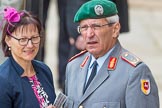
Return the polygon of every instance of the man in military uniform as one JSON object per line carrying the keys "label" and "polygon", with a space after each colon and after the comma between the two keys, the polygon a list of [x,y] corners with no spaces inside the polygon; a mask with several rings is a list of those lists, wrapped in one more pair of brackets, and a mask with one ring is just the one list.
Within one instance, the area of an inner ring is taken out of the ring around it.
{"label": "man in military uniform", "polygon": [[148,66],[142,61],[137,57],[127,50],[122,47],[118,39],[120,29],[120,25],[119,21],[118,12],[114,3],[108,0],[92,0],[82,5],[74,17],[74,21],[79,23],[78,31],[80,32],[83,37],[86,46],[86,50],[80,53],[70,59],[67,65],[66,71],[65,92],[68,98],[63,108],[159,108],[159,102],[158,89],[156,83]]}

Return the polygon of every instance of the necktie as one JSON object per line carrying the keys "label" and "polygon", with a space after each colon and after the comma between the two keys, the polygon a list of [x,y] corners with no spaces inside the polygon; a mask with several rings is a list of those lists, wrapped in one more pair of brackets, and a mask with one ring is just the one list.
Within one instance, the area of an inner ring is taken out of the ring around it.
{"label": "necktie", "polygon": [[85,87],[83,93],[85,92],[91,82],[95,76],[97,71],[97,64],[98,66],[97,61],[94,61],[93,64],[93,68],[91,72],[91,74]]}

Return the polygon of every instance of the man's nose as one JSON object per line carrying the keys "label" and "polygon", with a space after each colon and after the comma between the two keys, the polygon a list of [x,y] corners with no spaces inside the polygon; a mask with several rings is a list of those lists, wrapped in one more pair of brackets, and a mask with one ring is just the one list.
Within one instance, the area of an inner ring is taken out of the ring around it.
{"label": "man's nose", "polygon": [[94,29],[93,28],[89,26],[87,29],[87,37],[91,37],[94,36],[95,32],[94,34]]}

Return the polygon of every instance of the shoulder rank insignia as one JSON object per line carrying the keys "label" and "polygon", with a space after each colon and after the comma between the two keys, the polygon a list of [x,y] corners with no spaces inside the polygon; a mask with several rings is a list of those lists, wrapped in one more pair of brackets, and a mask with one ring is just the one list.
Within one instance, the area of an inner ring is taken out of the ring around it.
{"label": "shoulder rank insignia", "polygon": [[146,79],[141,79],[141,89],[144,94],[147,95],[150,93],[150,88],[151,90],[150,85],[150,80]]}
{"label": "shoulder rank insignia", "polygon": [[126,52],[122,54],[121,57],[122,59],[130,64],[135,67],[140,63],[142,62],[141,59],[130,53],[128,52]]}
{"label": "shoulder rank insignia", "polygon": [[70,62],[76,58],[82,55],[87,52],[87,50],[83,50],[85,51],[82,51],[79,53],[75,55],[68,60],[68,62]]}

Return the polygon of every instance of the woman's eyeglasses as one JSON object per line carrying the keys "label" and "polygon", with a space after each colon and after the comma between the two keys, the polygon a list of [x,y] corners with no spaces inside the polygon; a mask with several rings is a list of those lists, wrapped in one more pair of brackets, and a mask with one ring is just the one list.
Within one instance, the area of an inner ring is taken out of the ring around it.
{"label": "woman's eyeglasses", "polygon": [[36,35],[30,38],[17,38],[14,36],[10,35],[10,36],[18,41],[20,45],[25,46],[28,44],[29,40],[31,40],[32,44],[36,44],[40,43],[41,37],[38,35]]}

